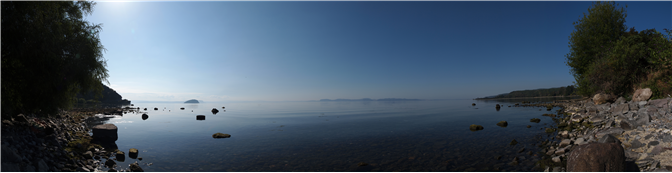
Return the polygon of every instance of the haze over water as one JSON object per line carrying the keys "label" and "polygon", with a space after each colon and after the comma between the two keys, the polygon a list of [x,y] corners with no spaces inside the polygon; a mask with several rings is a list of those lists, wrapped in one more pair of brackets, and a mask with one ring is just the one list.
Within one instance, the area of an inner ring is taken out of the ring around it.
{"label": "haze over water", "polygon": [[[141,163],[145,171],[463,171],[472,168],[483,171],[505,170],[512,171],[530,171],[539,157],[534,155],[540,149],[533,146],[547,137],[539,128],[550,126],[543,124],[553,122],[541,114],[550,113],[544,108],[505,107],[497,111],[494,104],[514,105],[510,102],[462,100],[435,100],[430,101],[400,101],[284,102],[242,102],[193,104],[175,103],[140,103],[134,105],[143,108],[147,107],[149,118],[143,121],[140,114],[127,114],[110,119],[103,123],[114,123],[119,129],[119,138],[116,143],[122,152],[134,147],[140,150]],[[515,157],[524,157],[519,166],[505,165]],[[484,130],[473,132],[468,129],[469,124],[484,125]],[[211,135],[218,132],[231,134],[230,138],[214,139]],[[508,128],[494,125],[502,119],[509,122]],[[202,121],[196,120],[196,115],[205,115],[206,119]],[[541,123],[528,122],[532,118],[541,118]],[[213,107],[219,109],[219,113],[213,115],[210,111]],[[514,139],[521,143],[513,146],[508,145]],[[516,153],[522,148],[526,148],[525,153]],[[138,161],[128,158],[124,163]],[[527,151],[534,151],[533,155],[526,155]],[[503,156],[501,160],[496,160],[494,156]],[[524,127],[532,124],[532,128]],[[359,166],[363,162],[367,166]],[[221,106],[226,106],[225,112]],[[154,111],[154,106],[160,110]]]}

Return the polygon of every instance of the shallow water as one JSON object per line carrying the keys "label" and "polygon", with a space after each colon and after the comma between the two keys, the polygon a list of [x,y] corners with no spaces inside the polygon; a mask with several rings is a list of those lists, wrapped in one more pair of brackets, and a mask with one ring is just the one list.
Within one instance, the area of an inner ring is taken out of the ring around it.
{"label": "shallow water", "polygon": [[[116,142],[118,149],[127,153],[130,148],[137,148],[142,161],[126,157],[124,162],[116,162],[123,168],[127,168],[129,164],[138,161],[145,171],[254,171],[258,172],[277,171],[474,171],[534,171],[534,163],[540,159],[538,144],[549,137],[539,128],[551,126],[553,120],[541,115],[545,113],[555,113],[556,108],[548,112],[546,108],[518,107],[507,107],[514,102],[463,100],[436,100],[432,101],[369,101],[297,102],[242,102],[187,104],[181,103],[136,103],[135,107],[148,108],[149,119],[143,120],[140,113],[127,113],[103,121],[117,125],[119,138]],[[210,135],[218,132],[231,134],[231,138],[215,139]],[[472,124],[482,125],[484,130],[473,132],[467,128]],[[515,157],[521,158],[520,164],[513,166],[508,164]],[[495,124],[503,120],[508,122],[508,127],[500,127]],[[206,120],[196,120],[196,115],[206,115]],[[530,118],[541,118],[541,123],[530,122]],[[504,105],[498,112],[495,108],[495,103]],[[214,115],[209,111],[216,107],[220,112]],[[512,146],[508,144],[514,139],[520,143]],[[499,161],[494,157],[499,155],[503,156]],[[521,148],[525,148],[524,152],[518,153]],[[528,151],[532,151],[534,155],[528,155]],[[363,162],[367,166],[359,166]],[[155,112],[154,107],[160,108]]]}

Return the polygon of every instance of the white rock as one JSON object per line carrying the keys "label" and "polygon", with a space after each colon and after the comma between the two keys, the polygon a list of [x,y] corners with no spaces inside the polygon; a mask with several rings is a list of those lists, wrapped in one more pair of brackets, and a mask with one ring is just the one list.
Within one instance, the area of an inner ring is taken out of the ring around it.
{"label": "white rock", "polygon": [[557,163],[561,162],[561,160],[560,156],[555,156],[557,157],[553,157],[552,160],[552,161]]}
{"label": "white rock", "polygon": [[559,147],[564,147],[570,144],[571,144],[571,140],[569,139],[564,139],[560,142]]}

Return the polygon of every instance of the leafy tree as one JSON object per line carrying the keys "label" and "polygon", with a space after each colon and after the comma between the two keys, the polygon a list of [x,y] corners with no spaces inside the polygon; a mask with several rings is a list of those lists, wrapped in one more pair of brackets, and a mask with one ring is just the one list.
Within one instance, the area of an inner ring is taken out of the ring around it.
{"label": "leafy tree", "polygon": [[61,109],[66,109],[72,106],[77,100],[74,96],[81,91],[95,91],[100,93],[103,81],[107,82],[108,74],[102,52],[104,48],[99,39],[99,33],[102,29],[100,24],[95,25],[83,20],[83,15],[91,15],[95,3],[84,1],[24,2],[2,1],[2,22],[2,36],[1,40],[2,52],[2,112],[3,116],[16,113],[54,113]]}
{"label": "leafy tree", "polygon": [[586,77],[586,73],[591,69],[599,54],[603,52],[609,47],[611,47],[626,30],[625,19],[627,15],[624,8],[617,9],[615,2],[595,2],[592,7],[588,9],[588,14],[584,14],[578,21],[573,23],[575,29],[571,34],[569,38],[569,45],[570,51],[566,56],[566,64],[571,67],[571,74],[574,76],[578,94],[586,96],[592,95],[595,91],[590,82]]}

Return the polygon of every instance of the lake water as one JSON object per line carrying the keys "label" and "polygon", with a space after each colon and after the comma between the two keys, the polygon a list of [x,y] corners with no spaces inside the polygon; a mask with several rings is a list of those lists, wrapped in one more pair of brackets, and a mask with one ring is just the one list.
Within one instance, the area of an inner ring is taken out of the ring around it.
{"label": "lake water", "polygon": [[[378,101],[286,102],[242,102],[187,104],[181,103],[136,103],[134,107],[147,108],[148,119],[143,120],[140,113],[131,113],[104,119],[103,123],[112,123],[118,127],[117,147],[127,155],[124,162],[116,161],[120,168],[127,168],[129,164],[138,161],[145,171],[207,171],[211,172],[228,171],[253,171],[257,172],[280,171],[492,171],[500,170],[513,171],[540,171],[533,168],[536,161],[541,159],[537,145],[549,136],[540,129],[552,125],[552,119],[541,115],[545,113],[555,113],[556,108],[548,112],[545,108],[509,107],[514,101],[435,100],[431,101]],[[142,161],[128,158],[129,148],[137,148]],[[230,138],[214,139],[211,135],[218,132],[230,134]],[[484,130],[473,132],[468,129],[471,124],[483,125]],[[508,164],[515,156],[520,158],[520,164],[513,166]],[[500,127],[495,124],[503,120],[508,122],[508,127]],[[196,120],[196,115],[206,115],[206,120]],[[541,123],[530,122],[531,118],[541,118]],[[504,105],[498,112],[495,108],[495,103]],[[211,108],[216,108],[221,111],[213,116]],[[512,146],[508,144],[514,139],[520,143]],[[494,158],[502,155],[500,161]],[[524,147],[524,152],[517,152]],[[160,108],[155,112],[154,107]],[[528,151],[534,152],[529,156]]]}

